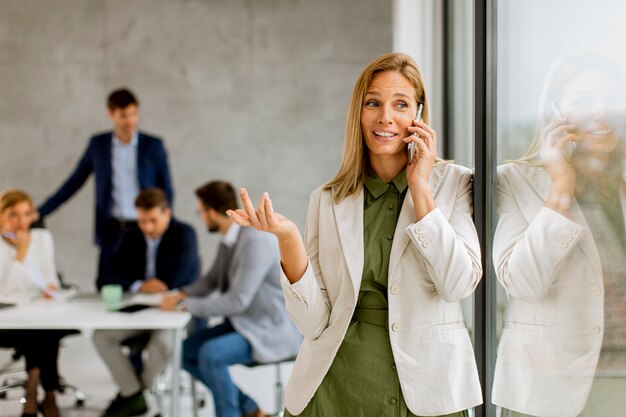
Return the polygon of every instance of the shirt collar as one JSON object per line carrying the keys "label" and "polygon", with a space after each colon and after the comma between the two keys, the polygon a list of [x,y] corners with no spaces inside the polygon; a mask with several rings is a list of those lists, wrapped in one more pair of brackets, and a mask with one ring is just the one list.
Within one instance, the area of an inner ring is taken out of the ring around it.
{"label": "shirt collar", "polygon": [[148,246],[150,247],[157,246],[159,245],[161,240],[162,240],[162,236],[159,237],[155,239],[151,239],[145,236],[144,237]]}
{"label": "shirt collar", "polygon": [[397,176],[392,179],[390,183],[387,183],[378,177],[372,169],[368,167],[366,170],[364,181],[365,186],[372,195],[376,199],[386,192],[390,185],[393,184],[400,193],[404,192],[408,185],[406,179],[406,169],[403,169]]}
{"label": "shirt collar", "polygon": [[138,131],[135,130],[132,135],[130,143],[128,144],[123,143],[117,136],[114,131],[112,134],[112,142],[114,146],[126,146],[131,145],[129,146],[136,147],[138,144]]}
{"label": "shirt collar", "polygon": [[226,233],[222,238],[222,243],[229,247],[229,248],[234,246],[237,240],[241,226],[236,223],[233,222]]}

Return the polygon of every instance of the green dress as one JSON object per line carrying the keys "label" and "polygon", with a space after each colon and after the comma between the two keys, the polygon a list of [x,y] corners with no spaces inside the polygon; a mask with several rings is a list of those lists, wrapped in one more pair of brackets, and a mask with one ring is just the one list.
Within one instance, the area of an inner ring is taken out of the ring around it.
{"label": "green dress", "polygon": [[[416,417],[408,409],[402,394],[390,343],[387,314],[388,308],[387,292],[389,259],[395,229],[407,188],[406,176],[404,170],[389,183],[382,181],[369,169],[365,178],[364,215],[364,269],[356,309],[343,341],[330,368],[310,402],[299,416],[304,417]],[[467,411],[448,415],[456,417],[467,416]],[[285,416],[293,416],[285,410]]]}

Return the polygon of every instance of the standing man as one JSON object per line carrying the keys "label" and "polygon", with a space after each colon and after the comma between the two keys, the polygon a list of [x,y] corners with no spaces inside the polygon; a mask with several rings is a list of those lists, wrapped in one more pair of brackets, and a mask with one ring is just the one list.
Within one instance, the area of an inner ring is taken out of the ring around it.
{"label": "standing man", "polygon": [[237,225],[226,215],[226,211],[237,209],[237,198],[233,187],[226,182],[214,181],[196,190],[198,210],[209,231],[221,233],[222,241],[215,262],[206,275],[193,284],[184,287],[178,292],[164,297],[161,306],[163,310],[185,309],[198,317],[223,316],[226,322],[218,326],[198,331],[183,342],[183,365],[195,378],[200,380],[212,391],[217,417],[264,417],[255,401],[246,395],[233,383],[228,370],[229,365],[273,362],[294,357],[301,343],[301,335],[287,316],[280,281],[280,265],[277,241],[273,235]]}
{"label": "standing man", "polygon": [[96,211],[95,216],[95,242],[100,248],[98,274],[119,241],[121,235],[125,230],[136,228],[137,215],[133,202],[141,190],[152,187],[161,188],[166,194],[170,207],[173,201],[173,193],[166,151],[161,140],[137,130],[139,115],[139,102],[130,90],[122,88],[114,91],[108,96],[108,114],[113,124],[114,130],[93,136],[77,166],[61,187],[38,208],[39,216],[44,217],[50,214],[74,195],[82,186],[91,174],[95,174]]}
{"label": "standing man", "polygon": [[[154,293],[167,291],[192,283],[199,275],[199,259],[195,232],[190,226],[173,218],[164,192],[156,187],[141,192],[135,200],[138,216],[138,229],[130,230],[122,236],[120,243],[103,270],[97,281],[98,289],[107,284],[119,284],[128,292]],[[94,333],[93,338],[96,348],[107,365],[115,381],[120,388],[119,393],[104,413],[102,417],[123,417],[139,415],[148,411],[142,388],[150,388],[156,375],[165,369],[171,354],[171,342],[173,338],[171,332],[162,330],[139,330],[99,330]],[[141,338],[146,344],[148,355],[138,375],[130,359],[124,354],[122,345],[127,340]]]}

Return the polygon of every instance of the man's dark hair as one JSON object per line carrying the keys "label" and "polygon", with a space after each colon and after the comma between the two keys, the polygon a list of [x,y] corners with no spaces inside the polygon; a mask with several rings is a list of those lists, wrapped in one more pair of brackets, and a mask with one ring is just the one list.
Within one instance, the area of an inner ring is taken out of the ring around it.
{"label": "man's dark hair", "polygon": [[205,208],[212,208],[221,214],[225,214],[227,210],[234,210],[238,208],[236,194],[234,188],[230,183],[218,180],[210,182],[196,189],[195,193],[199,200],[201,201]]}
{"label": "man's dark hair", "polygon": [[158,188],[148,188],[141,191],[135,200],[135,207],[139,209],[146,210],[150,210],[157,207],[163,210],[169,207],[166,195],[164,191]]}
{"label": "man's dark hair", "polygon": [[113,111],[116,109],[124,109],[130,105],[134,105],[139,106],[139,103],[136,97],[129,89],[125,88],[121,88],[111,92],[108,98],[107,102],[108,110]]}

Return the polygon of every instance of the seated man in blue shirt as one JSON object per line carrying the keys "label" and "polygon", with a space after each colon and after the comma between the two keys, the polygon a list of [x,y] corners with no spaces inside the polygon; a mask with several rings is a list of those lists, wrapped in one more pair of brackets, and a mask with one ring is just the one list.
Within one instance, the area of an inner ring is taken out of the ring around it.
{"label": "seated man in blue shirt", "polygon": [[221,234],[221,244],[213,265],[204,276],[194,283],[164,297],[161,306],[163,310],[186,309],[197,317],[207,318],[218,316],[225,318],[225,322],[218,326],[198,331],[185,340],[183,346],[183,367],[197,379],[201,380],[212,392],[216,415],[222,417],[265,417],[256,402],[240,390],[231,379],[228,369],[229,365],[276,362],[295,356],[301,343],[301,336],[288,317],[280,284],[280,264],[278,244],[274,236],[248,227],[240,227],[226,215],[227,210],[237,210],[237,196],[232,186],[224,181],[213,181],[196,190],[198,211],[209,232]]}
{"label": "seated man in blue shirt", "polygon": [[[164,192],[156,187],[141,192],[135,200],[138,218],[138,229],[128,231],[123,236],[119,246],[103,269],[97,281],[98,289],[107,284],[119,284],[128,292],[154,293],[166,291],[192,283],[199,275],[199,261],[195,231],[191,227],[173,218]],[[143,389],[151,387],[154,377],[165,369],[171,353],[171,334],[167,331],[137,330],[99,330],[94,333],[93,339],[96,347],[121,390],[104,413],[102,417],[124,417],[144,414],[147,410]],[[131,362],[122,350],[123,341],[148,334],[149,338],[146,348],[149,355],[143,366],[141,375],[137,375]]]}

